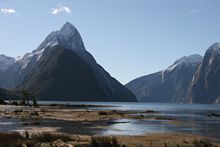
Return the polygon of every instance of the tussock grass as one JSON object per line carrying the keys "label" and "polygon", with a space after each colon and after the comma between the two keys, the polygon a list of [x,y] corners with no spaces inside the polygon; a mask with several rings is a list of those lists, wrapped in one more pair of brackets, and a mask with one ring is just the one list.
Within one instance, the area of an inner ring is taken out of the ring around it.
{"label": "tussock grass", "polygon": [[62,134],[58,134],[42,133],[38,133],[40,134],[35,134],[31,136],[31,140],[39,142],[51,142],[59,139],[65,142],[74,140],[70,137],[70,136]]}
{"label": "tussock grass", "polygon": [[91,140],[90,145],[88,146],[93,147],[120,147],[120,146],[116,138],[114,137],[107,137],[109,136],[102,137],[98,136],[96,137],[92,137]]}
{"label": "tussock grass", "polygon": [[200,140],[194,140],[193,143],[195,146],[196,147],[215,147],[215,145],[213,145],[211,141],[208,139],[204,139]]}
{"label": "tussock grass", "polygon": [[210,140],[205,138],[195,137],[195,138],[188,136],[181,135],[181,136],[176,135],[166,136],[168,135],[142,136],[97,136],[91,137],[87,136],[74,138],[75,137],[63,134],[53,133],[54,134],[48,133],[30,134],[26,132],[22,135],[16,132],[10,133],[0,133],[0,147],[21,147],[23,144],[27,147],[53,147],[58,146],[60,147],[70,145],[70,144],[76,147],[216,147],[220,144],[215,144]]}
{"label": "tussock grass", "polygon": [[0,147],[20,147],[24,144],[28,147],[35,147],[37,143],[41,142],[44,143],[49,143],[58,140],[58,139],[63,141],[65,142],[74,140],[70,137],[70,136],[62,134],[57,134],[43,133],[33,134],[31,135],[27,132],[23,135],[17,132],[13,132],[9,133],[0,133]]}
{"label": "tussock grass", "polygon": [[25,138],[20,134],[16,132],[12,132],[14,133],[0,133],[0,146],[3,147],[20,147],[24,142],[25,144]]}

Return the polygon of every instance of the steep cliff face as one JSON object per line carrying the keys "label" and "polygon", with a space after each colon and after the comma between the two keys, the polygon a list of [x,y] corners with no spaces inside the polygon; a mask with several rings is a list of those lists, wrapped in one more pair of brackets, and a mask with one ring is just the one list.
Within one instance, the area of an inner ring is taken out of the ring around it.
{"label": "steep cliff face", "polygon": [[90,66],[75,53],[69,50],[63,49],[58,47],[54,47],[56,48],[49,54],[52,56],[48,56],[42,57],[45,59],[41,63],[36,65],[36,67],[19,87],[19,89],[25,89],[36,94],[42,100],[48,100],[55,99],[72,101],[70,100],[79,101],[91,101],[95,100],[100,101],[105,101],[106,95],[101,89],[101,88],[98,84],[93,72]]}
{"label": "steep cliff face", "polygon": [[0,87],[4,88],[7,87],[8,82],[11,78],[14,72],[12,69],[12,67],[15,63],[16,62],[14,58],[3,55],[0,55]]}
{"label": "steep cliff face", "polygon": [[183,102],[187,103],[191,100],[187,97],[187,92],[189,88],[194,74],[198,66],[201,62],[203,58],[199,55],[192,55],[187,57],[183,57],[175,61],[173,65],[170,66],[165,70],[149,75],[142,77],[139,78],[128,83],[126,86],[129,89],[136,95],[139,101],[150,102]]}
{"label": "steep cliff face", "polygon": [[189,96],[190,97],[192,102],[197,103],[213,103],[218,99],[220,98],[220,43],[216,43],[214,44],[208,48],[206,52],[203,60],[195,74],[192,81],[191,88]]}

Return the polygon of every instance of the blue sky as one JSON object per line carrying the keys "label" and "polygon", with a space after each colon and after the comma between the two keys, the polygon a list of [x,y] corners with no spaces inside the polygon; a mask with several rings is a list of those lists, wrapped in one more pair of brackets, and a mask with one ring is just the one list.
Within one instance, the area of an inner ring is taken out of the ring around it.
{"label": "blue sky", "polygon": [[220,42],[220,0],[0,0],[0,54],[3,54],[15,57],[31,51],[37,47],[51,31],[59,29],[67,20],[76,26],[81,34],[88,51],[92,53],[96,60],[100,64],[114,77],[124,84],[137,77],[155,72],[166,68],[181,56],[193,54],[197,53],[203,55],[206,49],[215,42]]}

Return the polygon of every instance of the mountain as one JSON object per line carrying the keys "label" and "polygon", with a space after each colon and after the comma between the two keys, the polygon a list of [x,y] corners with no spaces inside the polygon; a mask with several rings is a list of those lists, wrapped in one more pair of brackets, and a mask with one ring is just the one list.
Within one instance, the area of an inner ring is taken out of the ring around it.
{"label": "mountain", "polygon": [[15,61],[4,73],[11,72],[5,84],[0,82],[3,88],[21,90],[25,89],[37,95],[42,100],[60,100],[83,101],[137,101],[133,93],[121,84],[115,79],[99,65],[98,65],[93,57],[85,48],[81,37],[78,31],[71,23],[67,22],[62,27],[60,30],[50,33],[43,42],[39,45],[37,49],[30,53],[25,54],[24,56],[17,59]]}
{"label": "mountain", "polygon": [[6,55],[0,55],[0,87],[5,87],[10,79],[13,73],[11,70],[11,68],[15,63],[16,62],[14,58],[5,56]]}
{"label": "mountain", "polygon": [[199,66],[197,71],[196,71],[192,81],[190,92],[189,96],[192,102],[197,103],[210,103],[219,102],[220,100],[220,43],[215,43],[207,49],[205,54],[204,59],[200,65]]}
{"label": "mountain", "polygon": [[136,79],[126,84],[126,87],[132,91],[137,97],[139,101],[146,102],[183,102],[187,103],[191,100],[187,98],[187,94],[189,87],[190,87],[193,76],[198,66],[201,62],[203,58],[199,55],[190,55],[192,56],[185,57],[185,56],[177,60],[170,66],[165,70],[145,76]]}
{"label": "mountain", "polygon": [[11,57],[8,57],[4,55],[0,55],[0,71],[4,71],[8,69],[9,67],[15,63],[15,59]]}

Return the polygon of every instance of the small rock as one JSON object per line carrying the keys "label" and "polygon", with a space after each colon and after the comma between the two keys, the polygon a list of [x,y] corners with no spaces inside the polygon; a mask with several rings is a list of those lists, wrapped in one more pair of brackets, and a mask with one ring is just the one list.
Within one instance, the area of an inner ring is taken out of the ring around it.
{"label": "small rock", "polygon": [[50,144],[46,143],[40,143],[40,145],[38,145],[36,144],[37,147],[51,147]]}
{"label": "small rock", "polygon": [[27,145],[26,144],[22,144],[21,147],[27,147]]}
{"label": "small rock", "polygon": [[212,113],[206,116],[210,117],[220,117],[220,114]]}
{"label": "small rock", "polygon": [[52,143],[52,147],[64,147],[65,145],[65,143],[61,140],[59,139],[57,140]]}

